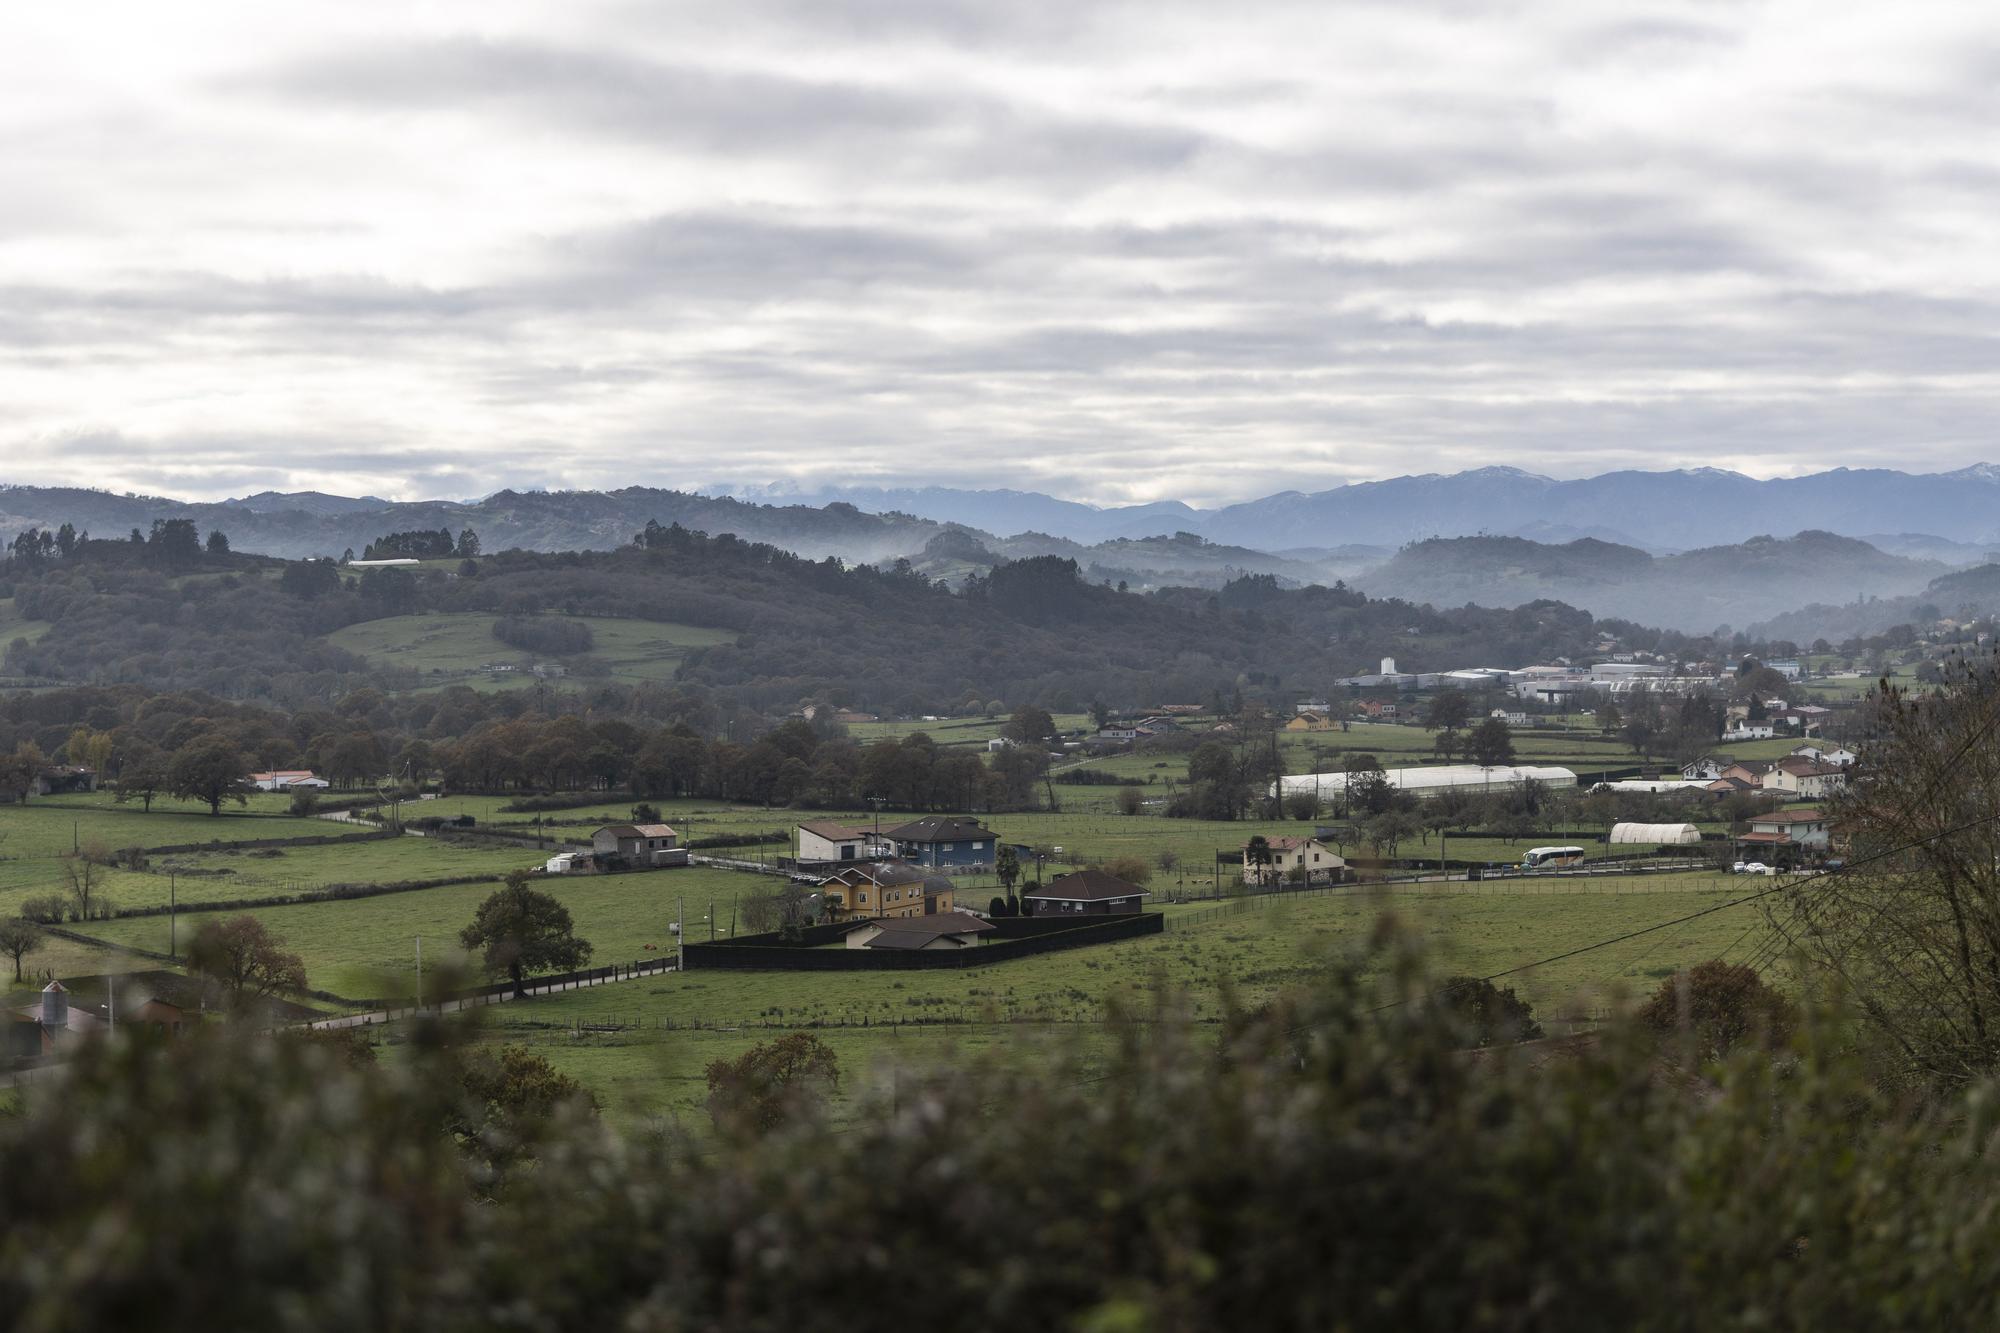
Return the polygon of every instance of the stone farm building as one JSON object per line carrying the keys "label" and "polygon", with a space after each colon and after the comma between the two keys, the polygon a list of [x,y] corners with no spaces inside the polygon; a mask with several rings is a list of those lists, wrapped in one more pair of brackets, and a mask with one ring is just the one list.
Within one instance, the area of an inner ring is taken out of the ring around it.
{"label": "stone farm building", "polygon": [[677,831],[667,824],[629,824],[601,827],[592,835],[592,858],[601,869],[622,866],[646,868],[688,864],[688,852],[678,847]]}

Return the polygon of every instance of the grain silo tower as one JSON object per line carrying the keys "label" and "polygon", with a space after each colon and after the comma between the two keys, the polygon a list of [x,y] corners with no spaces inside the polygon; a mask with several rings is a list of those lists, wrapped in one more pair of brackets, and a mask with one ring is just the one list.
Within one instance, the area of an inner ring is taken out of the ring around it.
{"label": "grain silo tower", "polygon": [[69,1003],[67,990],[59,981],[53,980],[43,989],[41,997],[41,1021],[44,1029],[67,1030],[69,1017]]}

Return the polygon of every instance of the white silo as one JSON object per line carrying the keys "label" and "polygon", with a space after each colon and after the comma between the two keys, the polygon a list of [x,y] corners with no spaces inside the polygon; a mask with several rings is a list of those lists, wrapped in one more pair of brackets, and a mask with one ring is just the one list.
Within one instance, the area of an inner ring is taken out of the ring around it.
{"label": "white silo", "polygon": [[69,1003],[66,988],[58,981],[53,980],[43,989],[41,1001],[41,1022],[45,1028],[66,1029],[69,1015]]}
{"label": "white silo", "polygon": [[1384,657],[1381,662],[1379,675],[1389,676],[1398,674],[1395,659],[1391,657]]}

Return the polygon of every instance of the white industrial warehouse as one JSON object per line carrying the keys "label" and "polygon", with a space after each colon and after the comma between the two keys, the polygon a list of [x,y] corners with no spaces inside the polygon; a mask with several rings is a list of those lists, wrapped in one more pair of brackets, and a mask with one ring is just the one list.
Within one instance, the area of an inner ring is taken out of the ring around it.
{"label": "white industrial warehouse", "polygon": [[[1567,768],[1548,766],[1508,766],[1444,765],[1385,770],[1390,786],[1424,797],[1452,788],[1486,792],[1518,789],[1529,781],[1550,788],[1574,788],[1577,784],[1576,774]],[[1343,791],[1351,775],[1341,772],[1287,776],[1281,779],[1283,795],[1313,793],[1324,798]]]}
{"label": "white industrial warehouse", "polygon": [[1625,779],[1597,783],[1591,790],[1610,792],[1616,794],[1645,794],[1706,793],[1708,784],[1706,780],[1673,778],[1669,779]]}
{"label": "white industrial warehouse", "polygon": [[1693,823],[1654,824],[1621,822],[1612,825],[1607,841],[1613,845],[1668,846],[1692,846],[1701,843],[1700,829]]}

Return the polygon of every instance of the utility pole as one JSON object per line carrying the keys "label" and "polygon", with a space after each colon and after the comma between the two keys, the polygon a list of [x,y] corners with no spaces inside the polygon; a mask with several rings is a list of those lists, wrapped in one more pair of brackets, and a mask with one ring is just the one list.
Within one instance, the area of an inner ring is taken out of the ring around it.
{"label": "utility pole", "polygon": [[715,908],[714,901],[712,897],[707,915],[708,922],[710,927],[710,939],[712,943],[715,936]]}
{"label": "utility pole", "polygon": [[177,959],[177,873],[170,870],[170,959]]}
{"label": "utility pole", "polygon": [[420,1011],[423,1005],[422,994],[422,965],[421,934],[415,936],[416,997],[416,1008]]}
{"label": "utility pole", "polygon": [[677,895],[677,927],[676,931],[677,953],[677,971],[684,971],[685,922],[684,905],[684,895]]}

